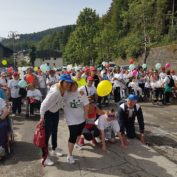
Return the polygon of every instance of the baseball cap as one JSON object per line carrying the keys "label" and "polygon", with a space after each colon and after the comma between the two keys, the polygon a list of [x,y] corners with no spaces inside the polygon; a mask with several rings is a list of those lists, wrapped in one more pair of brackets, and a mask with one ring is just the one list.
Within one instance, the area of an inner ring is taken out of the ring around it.
{"label": "baseball cap", "polygon": [[135,95],[131,94],[128,96],[128,100],[135,101],[139,100],[137,99],[139,98]]}
{"label": "baseball cap", "polygon": [[71,83],[73,83],[73,80],[72,80],[70,75],[68,74],[63,74],[62,76],[61,74],[60,81],[65,81]]}
{"label": "baseball cap", "polygon": [[19,73],[18,72],[14,72],[13,75],[14,77],[19,76]]}
{"label": "baseball cap", "polygon": [[93,81],[94,80],[93,77],[90,76],[86,79],[89,81]]}

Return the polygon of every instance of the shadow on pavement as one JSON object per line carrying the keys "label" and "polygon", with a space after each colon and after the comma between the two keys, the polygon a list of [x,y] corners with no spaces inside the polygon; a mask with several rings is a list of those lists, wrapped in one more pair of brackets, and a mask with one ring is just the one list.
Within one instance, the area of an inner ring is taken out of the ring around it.
{"label": "shadow on pavement", "polygon": [[161,158],[161,156],[147,147],[142,145],[136,141],[136,143],[130,142],[128,149],[121,149],[119,143],[113,144],[108,145],[108,153],[103,153],[98,147],[94,148],[89,148],[91,147],[86,145],[85,150],[81,151],[79,155],[74,156],[78,161],[73,165],[68,164],[66,161],[59,161],[55,164],[58,169],[62,171],[65,171],[69,173],[73,174],[77,171],[80,171],[80,176],[100,176],[99,173],[102,176],[116,176],[137,177],[143,176],[144,177],[160,176],[163,177],[173,177],[168,173],[165,168],[159,166],[158,161],[151,160]]}
{"label": "shadow on pavement", "polygon": [[16,164],[19,162],[28,162],[36,160],[39,160],[41,156],[41,153],[39,149],[37,148],[31,143],[20,141],[16,141],[13,146],[12,149],[12,150],[11,154],[7,156],[7,157],[3,162],[3,164],[7,165],[11,165]]}

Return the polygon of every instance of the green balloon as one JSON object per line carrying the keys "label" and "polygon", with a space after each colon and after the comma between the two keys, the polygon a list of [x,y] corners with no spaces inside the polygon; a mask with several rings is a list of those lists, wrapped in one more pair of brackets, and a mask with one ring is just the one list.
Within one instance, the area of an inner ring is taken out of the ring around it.
{"label": "green balloon", "polygon": [[147,67],[147,64],[143,64],[142,67],[144,69],[148,68]]}
{"label": "green balloon", "polygon": [[135,69],[135,65],[133,64],[132,63],[129,67],[130,72],[131,71]]}
{"label": "green balloon", "polygon": [[159,70],[161,68],[161,64],[159,63],[158,62],[155,66],[156,70]]}

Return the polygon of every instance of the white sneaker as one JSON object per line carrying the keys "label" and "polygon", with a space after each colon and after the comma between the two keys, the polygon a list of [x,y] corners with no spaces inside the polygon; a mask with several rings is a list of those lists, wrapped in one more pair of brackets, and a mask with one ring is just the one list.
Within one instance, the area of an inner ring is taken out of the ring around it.
{"label": "white sneaker", "polygon": [[75,144],[74,147],[79,150],[82,150],[83,149],[82,146],[78,145],[80,144]]}
{"label": "white sneaker", "polygon": [[12,114],[11,117],[15,117],[16,115],[17,114]]}
{"label": "white sneaker", "polygon": [[45,166],[53,166],[54,164],[54,163],[51,159],[47,157],[47,158],[44,163]]}
{"label": "white sneaker", "polygon": [[97,143],[101,143],[101,141],[99,137],[95,137],[95,139]]}
{"label": "white sneaker", "polygon": [[57,148],[57,149],[50,151],[50,155],[52,156],[56,156],[59,157],[63,156],[62,151],[61,149]]}
{"label": "white sneaker", "polygon": [[75,162],[75,160],[73,156],[67,156],[67,162],[71,164],[74,164]]}

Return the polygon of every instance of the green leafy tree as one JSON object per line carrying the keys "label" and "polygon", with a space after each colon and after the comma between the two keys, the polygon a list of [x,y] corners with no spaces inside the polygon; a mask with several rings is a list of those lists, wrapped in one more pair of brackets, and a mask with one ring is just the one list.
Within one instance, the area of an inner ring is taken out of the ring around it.
{"label": "green leafy tree", "polygon": [[78,63],[90,64],[95,62],[96,54],[94,39],[94,38],[99,30],[98,25],[99,17],[96,13],[96,11],[89,8],[84,8],[86,9],[83,9],[78,17],[76,24],[76,28],[74,32],[72,33],[70,38],[65,48],[63,57],[69,62]]}

